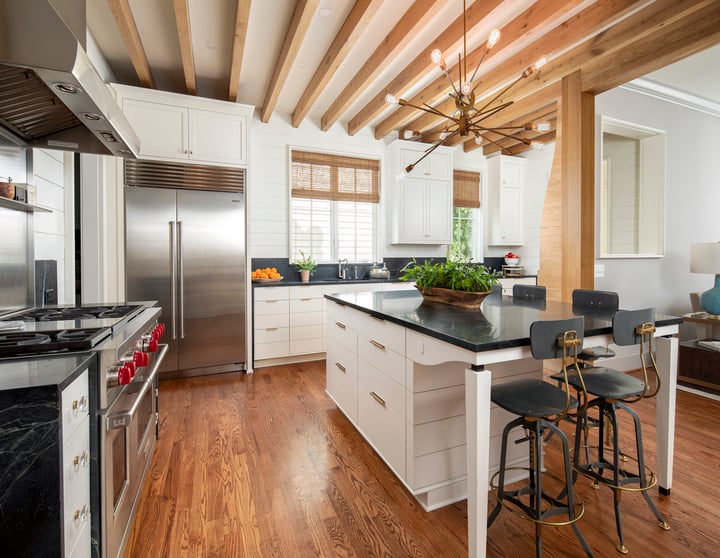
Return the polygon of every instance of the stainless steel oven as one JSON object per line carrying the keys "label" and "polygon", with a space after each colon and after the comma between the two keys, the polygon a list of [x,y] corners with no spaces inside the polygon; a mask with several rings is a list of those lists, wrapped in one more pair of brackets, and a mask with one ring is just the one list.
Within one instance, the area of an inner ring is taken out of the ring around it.
{"label": "stainless steel oven", "polygon": [[167,345],[160,345],[159,350],[154,353],[139,381],[134,381],[127,385],[120,396],[99,416],[101,495],[103,523],[103,555],[109,557],[119,556],[124,548],[145,476],[153,455],[156,439],[158,368],[167,350]]}

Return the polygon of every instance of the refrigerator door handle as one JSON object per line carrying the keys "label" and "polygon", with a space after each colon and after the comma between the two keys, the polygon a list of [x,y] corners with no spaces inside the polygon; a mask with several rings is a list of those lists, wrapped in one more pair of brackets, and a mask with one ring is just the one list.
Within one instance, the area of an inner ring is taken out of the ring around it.
{"label": "refrigerator door handle", "polygon": [[177,248],[176,225],[175,221],[169,221],[170,231],[170,238],[171,260],[170,264],[171,280],[170,278],[171,286],[171,337],[174,341],[177,337],[176,325],[177,303]]}
{"label": "refrigerator door handle", "polygon": [[183,261],[182,238],[182,221],[177,221],[177,251],[178,255],[179,297],[179,335],[180,339],[185,339],[184,324],[184,278]]}

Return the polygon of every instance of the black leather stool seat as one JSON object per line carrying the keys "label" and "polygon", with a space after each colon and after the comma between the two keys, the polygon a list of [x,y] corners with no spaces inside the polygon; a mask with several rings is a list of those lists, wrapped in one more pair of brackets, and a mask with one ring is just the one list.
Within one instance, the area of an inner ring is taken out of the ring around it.
{"label": "black leather stool seat", "polygon": [[[560,414],[566,409],[567,396],[565,392],[546,382],[538,379],[517,380],[506,384],[494,385],[491,391],[491,400],[502,408],[514,414],[527,417],[538,418]],[[571,397],[569,409],[573,410],[577,408],[577,398]]]}
{"label": "black leather stool seat", "polygon": [[[583,369],[582,376],[588,394],[608,400],[613,400],[631,398],[640,396],[646,388],[645,384],[640,380],[623,372],[612,369],[600,367]],[[578,390],[582,389],[582,385],[579,378],[575,372],[568,373],[568,383],[574,388]],[[562,380],[561,375],[555,374],[552,379]]]}

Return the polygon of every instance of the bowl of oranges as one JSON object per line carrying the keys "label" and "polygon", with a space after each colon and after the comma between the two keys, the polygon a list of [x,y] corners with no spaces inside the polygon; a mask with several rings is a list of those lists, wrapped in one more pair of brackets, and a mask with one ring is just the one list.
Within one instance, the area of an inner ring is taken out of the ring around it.
{"label": "bowl of oranges", "polygon": [[279,274],[276,268],[272,267],[273,268],[268,267],[266,268],[258,268],[252,271],[251,276],[252,281],[260,283],[265,282],[278,282],[282,280],[283,276]]}

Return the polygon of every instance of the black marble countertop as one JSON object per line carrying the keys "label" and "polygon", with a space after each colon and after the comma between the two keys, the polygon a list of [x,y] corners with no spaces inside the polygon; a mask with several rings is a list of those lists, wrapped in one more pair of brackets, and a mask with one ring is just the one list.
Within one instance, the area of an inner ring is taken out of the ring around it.
{"label": "black marble countertop", "polygon": [[383,283],[392,283],[403,282],[396,279],[356,279],[358,280],[326,279],[314,280],[312,279],[308,282],[304,282],[297,280],[289,280],[285,279],[275,282],[259,282],[253,281],[253,287],[266,287],[289,286],[317,286],[343,284],[356,284],[360,285],[364,284]]}
{"label": "black marble countertop", "polygon": [[[361,292],[334,294],[325,294],[326,298],[463,348],[476,352],[519,346],[530,345],[529,332],[531,323],[538,320],[562,319],[580,315],[585,316],[585,335],[596,335],[612,332],[612,314],[604,311],[574,312],[573,305],[566,303],[534,301],[504,297],[496,292],[486,298],[478,311],[434,302],[425,302],[419,293],[412,291],[393,291],[389,292]],[[661,326],[682,323],[682,318],[657,314],[656,325]]]}
{"label": "black marble countertop", "polygon": [[87,362],[94,357],[94,353],[74,353],[74,354],[50,356],[41,356],[26,358],[10,358],[0,360],[0,391],[28,388],[43,387],[56,385],[63,389],[72,382],[79,373],[83,371]]}

